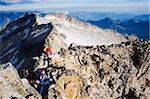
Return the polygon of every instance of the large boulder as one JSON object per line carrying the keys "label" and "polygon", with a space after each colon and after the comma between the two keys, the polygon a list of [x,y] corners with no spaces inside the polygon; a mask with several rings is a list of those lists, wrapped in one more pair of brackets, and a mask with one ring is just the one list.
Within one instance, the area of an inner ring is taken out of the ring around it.
{"label": "large boulder", "polygon": [[32,99],[30,98],[35,99],[41,99],[41,97],[36,90],[32,87],[30,85],[28,82],[28,80],[24,79],[20,79],[20,78],[17,71],[14,66],[10,63],[5,63],[7,64],[1,64],[0,67],[0,98],[3,99],[25,99],[29,98]]}

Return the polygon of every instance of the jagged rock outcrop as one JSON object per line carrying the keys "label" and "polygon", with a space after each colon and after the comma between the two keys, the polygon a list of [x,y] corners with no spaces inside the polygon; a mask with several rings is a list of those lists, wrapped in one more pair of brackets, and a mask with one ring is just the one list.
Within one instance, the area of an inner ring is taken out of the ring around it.
{"label": "jagged rock outcrop", "polygon": [[10,62],[18,69],[24,65],[25,66],[29,66],[30,63],[32,63],[32,57],[35,56],[39,56],[43,48],[45,41],[46,38],[50,33],[53,28],[54,27],[50,24],[52,23],[38,25],[37,23],[36,16],[35,14],[28,14],[8,24],[5,29],[0,32],[0,64],[8,62]]}
{"label": "jagged rock outcrop", "polygon": [[[73,44],[67,49],[63,49],[59,52],[59,56],[58,60],[61,61],[59,65],[56,65],[57,68],[61,68],[63,69],[55,70],[56,73],[51,72],[56,79],[55,78],[56,83],[50,86],[49,91],[49,99],[53,99],[54,97],[58,99],[64,98],[71,99],[77,99],[75,98],[82,99],[108,99],[115,98],[138,99],[138,98],[147,99],[150,95],[150,60],[150,42],[148,41],[135,41],[133,42],[128,42],[120,44],[114,44],[110,46],[84,46],[78,46]],[[61,75],[60,73],[61,70]]]}
{"label": "jagged rock outcrop", "polygon": [[25,79],[20,79],[20,78],[17,71],[12,65],[13,64],[8,63],[0,65],[0,98],[3,99],[41,99],[41,97],[38,93],[34,88],[30,86],[29,82]]}
{"label": "jagged rock outcrop", "polygon": [[90,25],[77,20],[77,19],[61,14],[54,14],[48,15],[44,17],[40,17],[34,14],[25,14],[24,16],[8,24],[5,29],[3,29],[0,33],[0,63],[2,63],[11,62],[18,70],[21,67],[25,66],[25,67],[29,66],[32,68],[35,62],[36,61],[31,58],[35,57],[40,56],[43,50],[44,44],[47,44],[52,46],[53,48],[53,52],[56,53],[60,50],[61,47],[66,48],[72,43],[74,43],[82,45],[101,45],[105,44],[107,45],[119,43],[123,41],[126,41],[125,37],[118,33],[116,33],[110,30],[104,30],[99,28],[95,26]]}

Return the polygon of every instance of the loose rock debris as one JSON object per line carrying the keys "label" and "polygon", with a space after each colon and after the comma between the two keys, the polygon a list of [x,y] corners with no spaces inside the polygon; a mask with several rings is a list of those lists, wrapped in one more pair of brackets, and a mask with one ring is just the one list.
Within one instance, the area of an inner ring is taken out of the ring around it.
{"label": "loose rock debris", "polygon": [[[62,49],[56,54],[51,56],[51,64],[45,67],[45,73],[49,75],[50,85],[48,86],[46,98],[53,99],[59,99],[63,98],[70,99],[85,99],[89,98],[94,99],[96,98],[101,99],[120,98],[135,99],[142,98],[146,98],[150,97],[150,59],[150,42],[141,40],[141,41],[128,42],[120,44],[117,44],[109,46],[86,46],[88,47],[82,46],[77,46],[79,45],[73,46],[72,45],[67,49]],[[56,64],[54,57],[56,58],[60,62]],[[136,63],[137,59],[139,63]]]}

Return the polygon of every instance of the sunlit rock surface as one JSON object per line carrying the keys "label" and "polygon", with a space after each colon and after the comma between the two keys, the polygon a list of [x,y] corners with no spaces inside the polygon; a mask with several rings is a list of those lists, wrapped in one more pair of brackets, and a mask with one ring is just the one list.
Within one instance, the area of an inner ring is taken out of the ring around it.
{"label": "sunlit rock surface", "polygon": [[150,46],[150,42],[148,41],[136,41],[132,42],[128,42],[120,44],[114,44],[110,46],[85,46],[87,47],[83,46],[72,45],[67,49],[65,49],[59,52],[60,56],[59,60],[61,61],[61,65],[55,65],[59,68],[65,67],[65,71],[63,68],[62,70],[61,76],[57,70],[58,74],[54,73],[54,77],[59,78],[57,79],[56,80],[56,84],[50,86],[49,90],[49,99],[50,99],[55,96],[59,99],[63,98],[72,99],[89,99],[87,98],[94,99],[96,98],[99,99],[124,98],[131,99],[146,98],[150,97]]}
{"label": "sunlit rock surface", "polygon": [[35,99],[41,99],[41,97],[34,88],[30,86],[30,85],[26,79],[20,79],[20,78],[17,71],[12,65],[13,64],[7,63],[6,64],[0,65],[0,98],[3,99],[25,99],[29,98],[32,99],[30,98]]}

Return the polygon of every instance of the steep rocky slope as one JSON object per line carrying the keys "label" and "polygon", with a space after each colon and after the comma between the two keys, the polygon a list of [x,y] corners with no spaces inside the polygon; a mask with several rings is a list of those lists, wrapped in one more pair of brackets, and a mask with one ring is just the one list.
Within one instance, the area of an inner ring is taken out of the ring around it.
{"label": "steep rocky slope", "polygon": [[55,97],[58,99],[64,98],[71,99],[118,99],[122,98],[129,99],[148,99],[150,96],[150,42],[148,41],[135,41],[133,42],[128,42],[120,44],[114,44],[110,46],[79,46],[72,44],[68,49],[64,49],[59,52],[59,58],[57,58],[61,61],[59,65],[52,65],[55,67],[50,68],[50,73],[55,75],[52,76],[56,79],[56,83],[50,86],[49,90],[49,99],[53,99]]}
{"label": "steep rocky slope", "polygon": [[[113,44],[109,46],[83,46],[72,44],[66,49],[62,48],[59,52],[52,55],[52,62],[51,66],[46,69],[48,69],[48,73],[52,75],[51,78],[55,81],[49,86],[48,95],[48,99],[91,99],[117,99],[121,98],[126,99],[148,99],[150,96],[150,41],[141,40],[141,41],[126,42],[119,44]],[[5,69],[0,72],[2,75],[7,76],[5,75],[11,76],[7,79],[2,76],[3,80],[0,81],[4,84],[9,78],[9,81],[15,84],[16,81],[12,80],[17,76],[12,77],[14,71],[8,70],[5,64]],[[8,85],[4,89],[1,87],[4,90],[0,90],[7,95],[7,88],[11,88],[15,90],[21,88],[17,86],[16,87],[12,85],[12,87]],[[12,94],[16,97],[21,97],[17,94]],[[14,91],[14,93],[19,93],[20,91]],[[56,64],[56,60],[60,62]],[[21,90],[25,89],[23,86]],[[5,97],[2,94],[1,97]],[[46,59],[42,61],[47,61]]]}
{"label": "steep rocky slope", "polygon": [[27,80],[28,79],[20,79],[20,78],[16,69],[9,63],[1,65],[0,66],[0,98],[3,99],[32,99],[30,98],[34,99],[33,98],[37,99],[41,99],[41,97],[36,90],[32,87],[31,86]]}
{"label": "steep rocky slope", "polygon": [[32,62],[32,57],[35,56],[39,56],[39,55],[43,48],[42,48],[45,42],[46,37],[48,36],[53,28],[53,27],[51,24],[51,23],[39,25],[37,25],[36,19],[36,15],[34,14],[30,14],[28,15],[24,15],[26,16],[22,17],[15,21],[8,24],[5,29],[0,32],[0,63],[3,63],[10,62],[18,69],[23,65],[27,66],[28,64]]}

